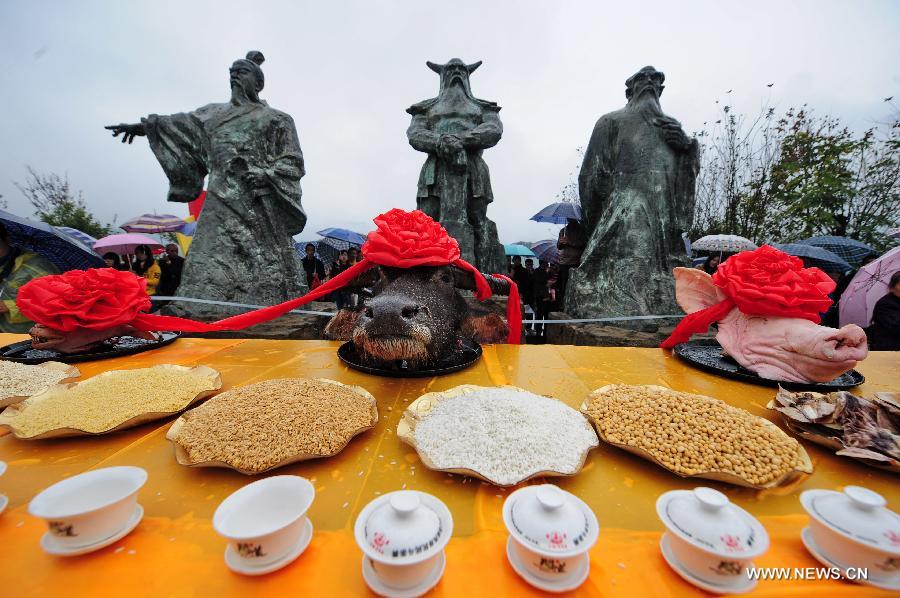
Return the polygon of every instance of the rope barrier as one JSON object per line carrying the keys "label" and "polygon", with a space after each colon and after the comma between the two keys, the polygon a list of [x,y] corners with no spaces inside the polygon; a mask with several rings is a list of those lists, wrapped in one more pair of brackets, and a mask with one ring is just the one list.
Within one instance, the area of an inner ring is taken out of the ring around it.
{"label": "rope barrier", "polygon": [[[553,320],[523,319],[521,324],[543,324],[575,324],[616,322],[642,320],[675,319],[683,318],[684,314],[672,315],[623,316],[615,317]],[[258,309],[266,306],[194,298],[165,296],[150,296],[151,301],[163,301],[182,302],[251,309]],[[297,309],[287,313],[310,315],[332,318],[337,312],[325,312]]]}

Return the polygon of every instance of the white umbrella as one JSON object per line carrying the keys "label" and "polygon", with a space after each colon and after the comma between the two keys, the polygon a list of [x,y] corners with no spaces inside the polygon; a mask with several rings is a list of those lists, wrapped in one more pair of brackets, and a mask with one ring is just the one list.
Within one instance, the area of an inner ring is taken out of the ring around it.
{"label": "white umbrella", "polygon": [[719,235],[708,235],[701,238],[691,244],[693,251],[710,251],[732,253],[755,250],[759,247],[750,240],[737,235],[717,234]]}

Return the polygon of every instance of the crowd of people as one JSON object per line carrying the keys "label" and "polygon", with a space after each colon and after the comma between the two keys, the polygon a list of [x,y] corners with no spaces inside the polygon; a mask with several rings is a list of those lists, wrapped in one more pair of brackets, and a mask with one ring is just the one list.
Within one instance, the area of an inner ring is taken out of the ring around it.
{"label": "crowd of people", "polygon": [[[353,246],[346,250],[340,250],[338,257],[326,270],[324,262],[316,256],[316,246],[312,243],[307,243],[304,249],[305,254],[301,261],[306,277],[307,284],[312,291],[328,279],[334,278],[361,260],[359,249]],[[334,301],[338,310],[348,307],[357,306],[359,299],[357,295],[345,290],[340,290],[330,294],[330,299]]]}
{"label": "crowd of people", "polygon": [[[103,255],[106,266],[114,269],[132,272],[146,280],[146,288],[148,296],[173,296],[180,285],[184,266],[185,258],[179,255],[177,244],[171,243],[165,247],[165,253],[158,259],[154,259],[152,251],[148,245],[140,245],[136,247],[133,259],[128,260],[114,252],[108,252]],[[154,311],[163,306],[166,302],[154,302]]]}

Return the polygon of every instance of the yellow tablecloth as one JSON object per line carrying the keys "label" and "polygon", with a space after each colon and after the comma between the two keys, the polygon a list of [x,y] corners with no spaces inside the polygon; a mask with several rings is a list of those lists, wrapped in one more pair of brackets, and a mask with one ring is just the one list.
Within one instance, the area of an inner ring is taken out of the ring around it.
{"label": "yellow tablecloth", "polygon": [[[221,372],[225,389],[259,380],[291,376],[324,377],[365,387],[378,399],[379,426],[355,439],[339,456],[287,466],[276,473],[301,475],[313,481],[318,493],[309,514],[316,528],[311,546],[298,560],[280,572],[254,579],[231,573],[222,561],[226,543],[211,528],[212,513],[224,497],[254,479],[228,470],[184,467],[176,463],[171,445],[163,438],[172,419],[101,437],[29,442],[0,436],[0,457],[10,468],[0,480],[0,492],[10,497],[10,506],[0,517],[0,587],[6,595],[232,596],[267,590],[271,595],[350,596],[368,593],[361,575],[361,554],[353,540],[352,525],[361,508],[377,495],[405,487],[433,493],[448,505],[454,516],[454,537],[448,546],[447,568],[434,596],[514,596],[540,594],[518,578],[506,562],[501,504],[510,491],[469,479],[428,471],[413,450],[397,441],[395,429],[403,409],[421,394],[462,384],[513,385],[560,399],[577,408],[590,390],[609,383],[654,384],[714,396],[780,423],[780,418],[764,409],[774,390],[725,380],[696,370],[658,349],[502,345],[485,347],[483,359],[469,370],[440,378],[395,379],[370,376],[345,368],[336,357],[337,342],[289,341],[181,339],[169,347],[125,358],[78,364],[85,378],[112,369],[128,369],[164,363],[209,365]],[[668,569],[657,548],[662,528],[653,508],[658,494],[668,490],[709,484],[761,519],[772,539],[772,548],[755,564],[768,567],[818,567],[798,538],[807,521],[797,499],[803,489],[864,485],[884,495],[895,510],[900,509],[900,487],[895,476],[851,461],[804,442],[817,470],[795,487],[760,492],[706,481],[681,479],[625,452],[604,445],[592,452],[578,476],[551,480],[581,497],[593,508],[601,524],[600,540],[591,553],[591,574],[578,595],[668,596],[695,595],[700,593]],[[37,492],[58,480],[93,468],[125,464],[141,466],[149,472],[149,480],[138,496],[147,514],[136,530],[120,541],[93,554],[72,558],[55,558],[44,554],[37,543],[46,527],[27,513],[27,503]],[[755,595],[871,596],[875,590],[841,581],[794,581],[760,581]],[[900,389],[900,352],[875,352],[858,368],[868,379],[860,394]],[[22,338],[0,334],[0,346]]]}

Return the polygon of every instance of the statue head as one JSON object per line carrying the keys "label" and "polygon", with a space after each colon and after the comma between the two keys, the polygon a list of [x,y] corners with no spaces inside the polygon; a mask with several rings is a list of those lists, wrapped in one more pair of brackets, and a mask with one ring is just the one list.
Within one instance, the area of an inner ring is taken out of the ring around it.
{"label": "statue head", "polygon": [[236,60],[231,66],[229,70],[232,95],[238,90],[250,100],[258,102],[259,98],[258,94],[264,88],[264,75],[260,67],[265,59],[262,53],[258,51],[251,51],[247,53],[246,58]]}
{"label": "statue head", "polygon": [[443,93],[454,86],[459,86],[468,96],[472,96],[469,80],[469,75],[477,69],[482,63],[481,61],[471,64],[467,64],[458,58],[453,58],[448,63],[441,65],[427,61],[426,64],[430,69],[440,75],[440,93]]}
{"label": "statue head", "polygon": [[651,66],[645,66],[626,80],[626,98],[630,102],[645,93],[653,93],[657,99],[660,97],[664,88],[665,75]]}

